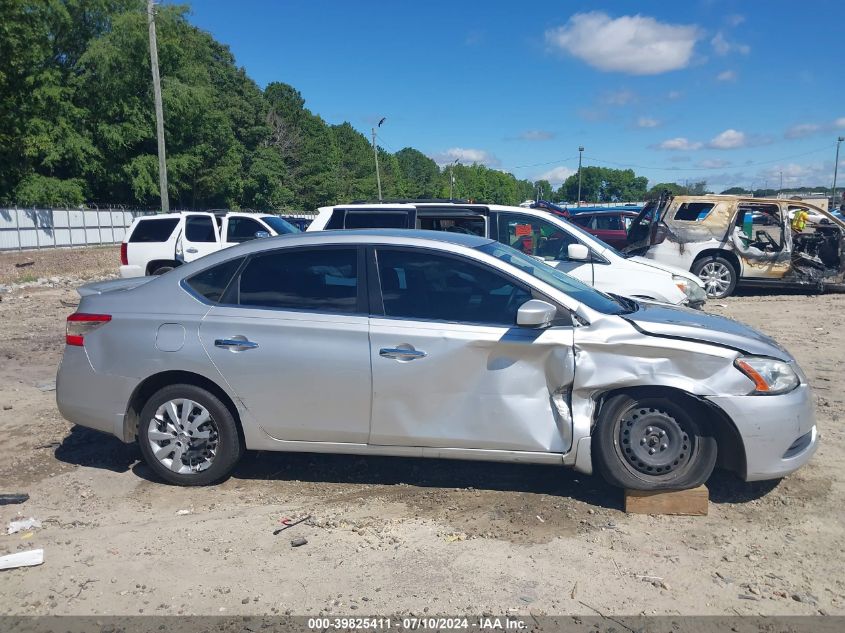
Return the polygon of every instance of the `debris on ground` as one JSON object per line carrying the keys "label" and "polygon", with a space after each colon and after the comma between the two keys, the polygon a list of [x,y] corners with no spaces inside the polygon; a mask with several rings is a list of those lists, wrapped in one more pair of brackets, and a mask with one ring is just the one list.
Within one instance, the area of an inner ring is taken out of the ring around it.
{"label": "debris on ground", "polygon": [[17,504],[23,503],[29,499],[29,494],[25,493],[0,493],[0,505]]}
{"label": "debris on ground", "polygon": [[276,535],[283,531],[301,523],[311,518],[311,514],[304,517],[295,521],[287,517],[283,517],[280,521],[283,527],[274,530],[273,534]]}
{"label": "debris on ground", "polygon": [[193,509],[181,509],[174,513],[178,516],[182,516],[189,515],[193,513]]}
{"label": "debris on ground", "polygon": [[308,543],[307,539],[306,539],[302,537],[297,537],[299,538],[292,539],[290,543],[292,547],[299,547],[304,545]]}
{"label": "debris on ground", "polygon": [[50,392],[56,390],[56,384],[55,380],[51,381],[47,381],[36,383],[35,387],[43,392]]}
{"label": "debris on ground", "polygon": [[30,517],[30,518],[12,521],[8,524],[7,531],[8,535],[14,534],[18,532],[41,528],[42,524],[40,520]]}
{"label": "debris on ground", "polygon": [[13,569],[21,567],[35,566],[43,564],[44,549],[37,549],[0,556],[0,570],[4,570]]}
{"label": "debris on ground", "polygon": [[22,268],[31,266],[35,264],[35,260],[32,260],[28,261],[16,263],[15,262],[15,267],[18,268]]}

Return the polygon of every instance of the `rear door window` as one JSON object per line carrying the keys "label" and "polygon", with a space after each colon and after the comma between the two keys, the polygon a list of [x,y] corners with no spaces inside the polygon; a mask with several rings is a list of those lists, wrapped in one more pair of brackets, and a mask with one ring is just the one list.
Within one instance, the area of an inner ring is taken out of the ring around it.
{"label": "rear door window", "polygon": [[462,257],[447,256],[428,251],[378,248],[376,252],[381,292],[385,316],[419,320],[429,320],[514,326],[518,307],[533,297],[530,290],[495,270]]}
{"label": "rear door window", "polygon": [[622,228],[619,217],[615,215],[595,215],[594,229],[599,230],[621,230]]}
{"label": "rear door window", "polygon": [[476,235],[482,237],[486,237],[486,232],[485,221],[483,217],[441,217],[425,216],[417,218],[417,228],[425,230],[429,230]]}
{"label": "rear door window", "polygon": [[311,311],[329,313],[353,313],[358,311],[358,250],[354,248],[325,248],[311,249],[298,248],[273,251],[252,257],[241,272],[236,296],[232,300],[240,306]]}
{"label": "rear door window", "polygon": [[129,243],[140,243],[165,242],[169,239],[179,222],[179,218],[163,218],[159,219],[147,219],[139,220],[129,239]]}
{"label": "rear door window", "polygon": [[185,234],[185,239],[190,242],[217,242],[215,225],[211,217],[202,215],[190,215],[186,217]]}

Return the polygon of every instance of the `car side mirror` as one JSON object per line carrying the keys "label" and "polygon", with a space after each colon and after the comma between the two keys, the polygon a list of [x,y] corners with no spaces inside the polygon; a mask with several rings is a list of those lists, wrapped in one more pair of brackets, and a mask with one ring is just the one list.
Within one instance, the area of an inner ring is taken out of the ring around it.
{"label": "car side mirror", "polygon": [[590,257],[590,252],[588,246],[581,244],[569,244],[567,248],[567,255],[569,260],[574,261],[587,261]]}
{"label": "car side mirror", "polygon": [[553,305],[545,301],[536,299],[532,299],[524,303],[519,307],[517,315],[517,325],[521,327],[538,328],[542,328],[549,327],[557,315],[557,308]]}
{"label": "car side mirror", "polygon": [[254,235],[255,238],[265,238],[270,237],[270,233],[268,231],[262,230],[258,230]]}

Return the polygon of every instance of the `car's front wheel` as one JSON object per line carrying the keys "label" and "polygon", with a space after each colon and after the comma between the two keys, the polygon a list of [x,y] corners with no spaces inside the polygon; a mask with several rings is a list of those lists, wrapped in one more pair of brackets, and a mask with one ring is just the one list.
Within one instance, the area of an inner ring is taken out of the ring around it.
{"label": "car's front wheel", "polygon": [[715,467],[717,452],[717,442],[694,417],[695,409],[664,397],[640,397],[623,394],[611,397],[603,403],[593,434],[592,451],[594,464],[609,484],[629,489],[643,490],[684,489],[697,487],[707,480]]}
{"label": "car's front wheel", "polygon": [[700,278],[704,284],[705,291],[709,299],[721,299],[731,295],[735,289],[738,279],[738,274],[732,263],[722,257],[713,255],[703,258],[694,263],[691,272]]}
{"label": "car's front wheel", "polygon": [[176,384],[162,388],[149,398],[140,413],[138,434],[141,451],[148,465],[158,476],[172,484],[188,486],[216,483],[229,475],[243,452],[243,447],[234,417],[228,408],[217,396],[196,385]]}

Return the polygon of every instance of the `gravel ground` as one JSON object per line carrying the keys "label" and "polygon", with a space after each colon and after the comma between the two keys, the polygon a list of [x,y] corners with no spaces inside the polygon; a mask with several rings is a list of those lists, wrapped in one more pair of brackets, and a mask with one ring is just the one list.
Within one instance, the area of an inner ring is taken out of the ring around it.
{"label": "gravel ground", "polygon": [[[48,276],[70,264],[78,274],[32,285],[7,287],[0,295],[0,492],[28,492],[32,499],[21,505],[0,507],[2,527],[18,515],[41,519],[42,529],[0,537],[0,554],[44,547],[45,563],[38,567],[0,572],[0,614],[445,614],[485,612],[507,614],[845,614],[845,513],[842,502],[845,465],[841,419],[845,395],[839,387],[845,338],[839,323],[845,307],[845,295],[821,296],[749,294],[710,304],[709,310],[745,321],[778,339],[796,355],[814,386],[822,446],[809,466],[780,482],[746,484],[719,472],[710,480],[711,504],[707,518],[625,515],[620,494],[597,478],[554,467],[410,459],[270,453],[248,453],[233,477],[215,488],[173,488],[158,482],[139,460],[137,447],[69,424],[58,415],[51,386],[63,346],[64,317],[73,310],[77,280],[114,272],[115,249],[90,249],[97,254],[63,251],[59,260],[43,264]],[[282,517],[311,518],[275,536]],[[79,267],[82,257],[92,257],[92,268]],[[290,541],[301,536],[308,544],[293,548]],[[2,255],[4,280],[11,256]]]}

